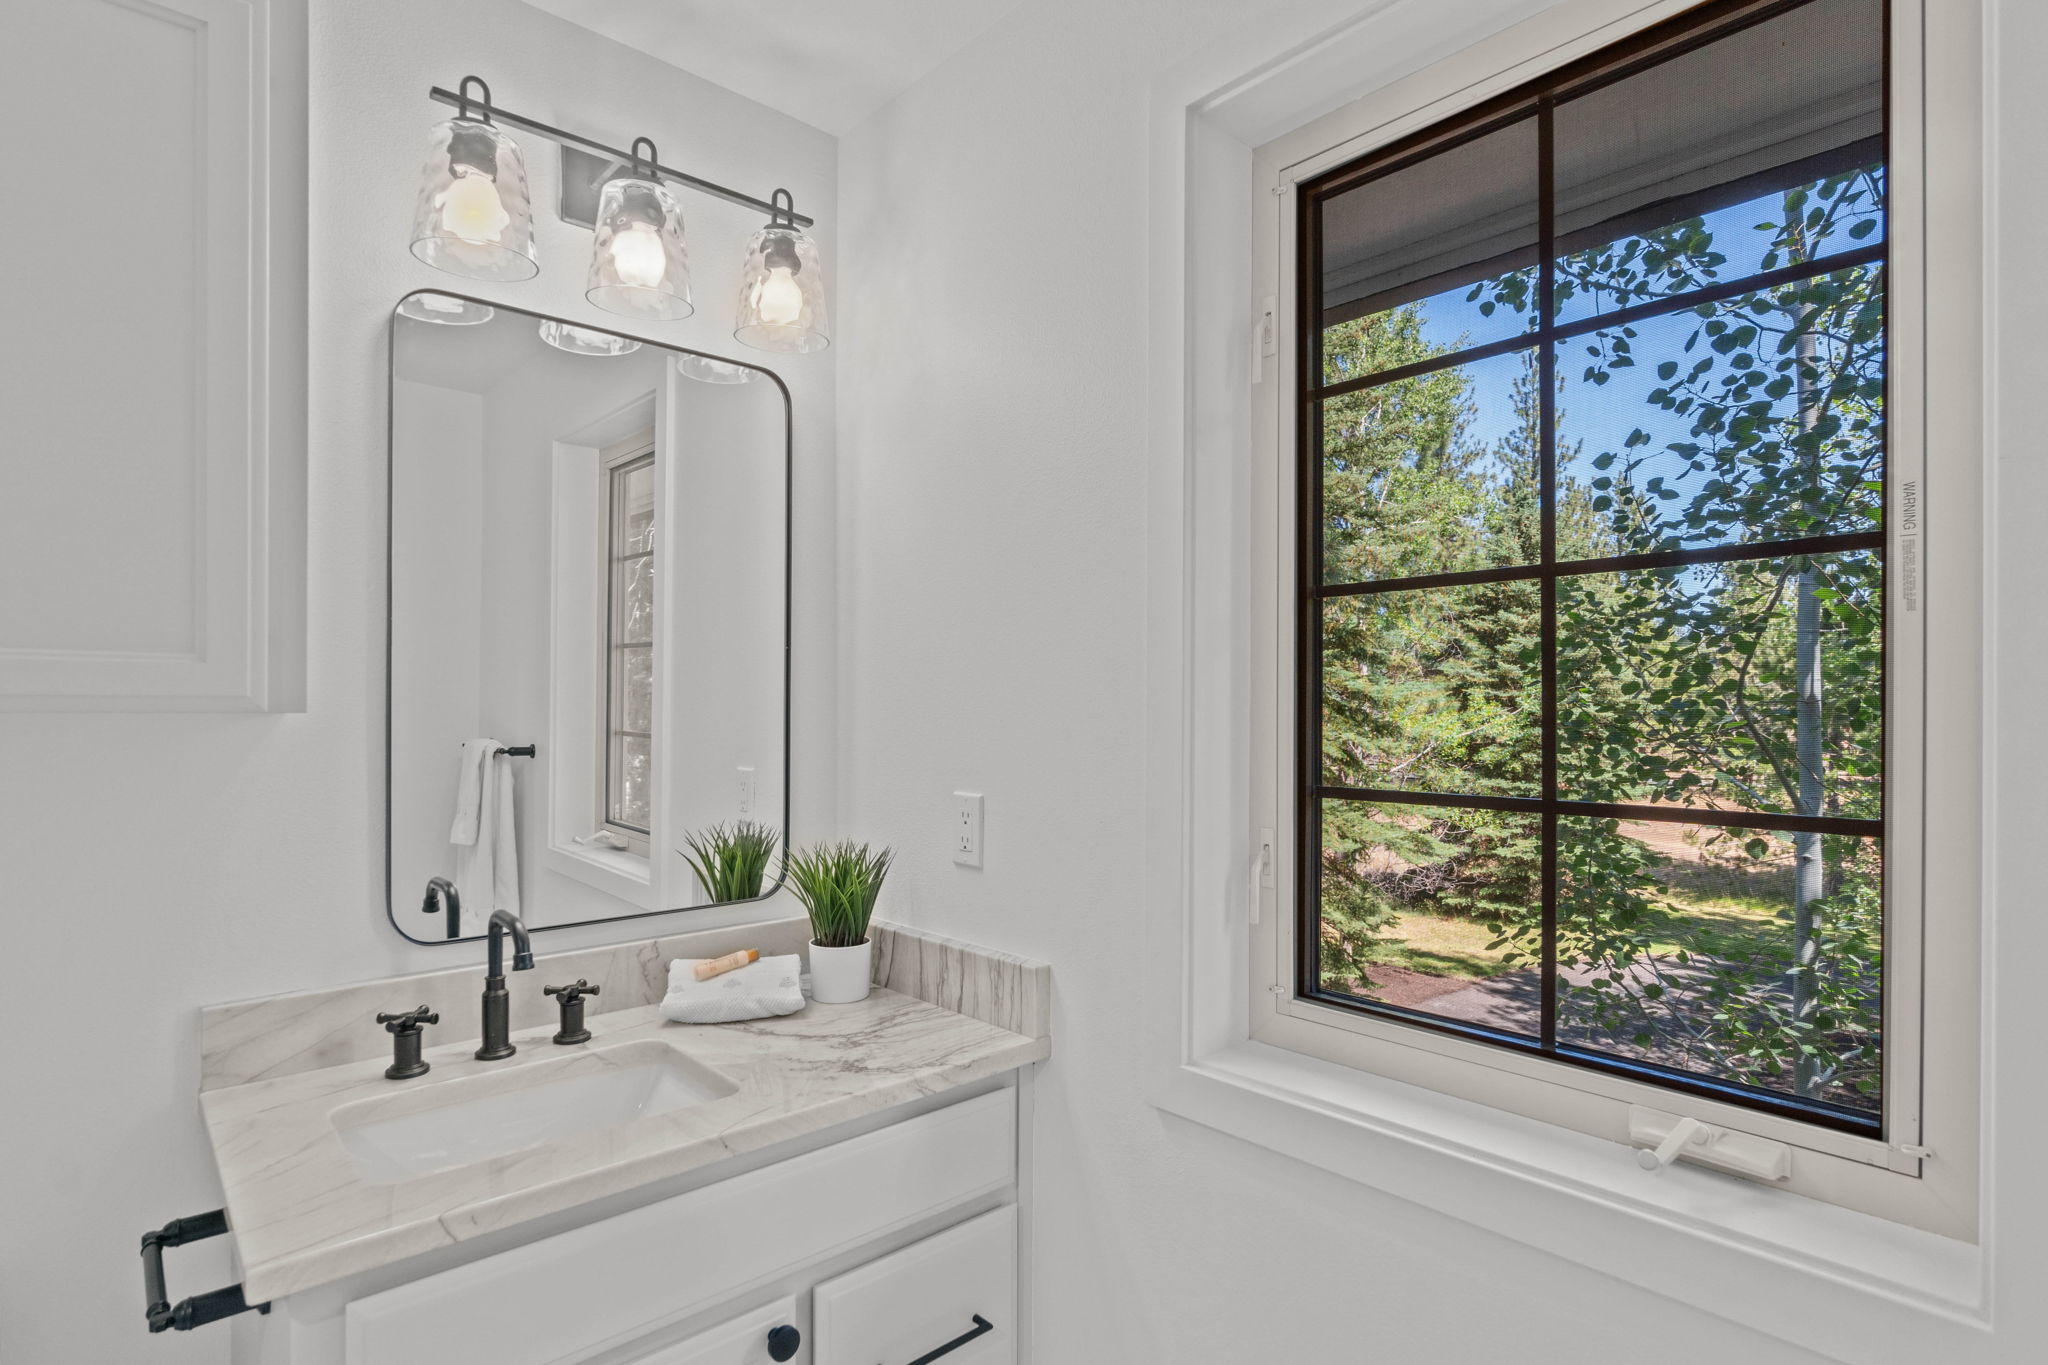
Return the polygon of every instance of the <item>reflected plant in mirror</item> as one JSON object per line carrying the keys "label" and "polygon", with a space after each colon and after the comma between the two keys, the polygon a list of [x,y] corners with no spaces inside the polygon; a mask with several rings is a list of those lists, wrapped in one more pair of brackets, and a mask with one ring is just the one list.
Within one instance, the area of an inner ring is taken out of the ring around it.
{"label": "reflected plant in mirror", "polygon": [[[391,319],[387,888],[394,925],[418,942],[475,938],[494,909],[514,910],[532,930],[745,902],[775,889],[767,866],[787,840],[788,774],[790,399],[779,377],[746,362],[686,352],[638,337],[438,292],[400,300]],[[437,877],[458,889],[459,915],[423,914],[424,889]]]}
{"label": "reflected plant in mirror", "polygon": [[685,835],[686,858],[706,893],[715,904],[758,899],[764,892],[768,870],[779,841],[778,832],[771,827],[743,819],[730,827],[723,824]]}

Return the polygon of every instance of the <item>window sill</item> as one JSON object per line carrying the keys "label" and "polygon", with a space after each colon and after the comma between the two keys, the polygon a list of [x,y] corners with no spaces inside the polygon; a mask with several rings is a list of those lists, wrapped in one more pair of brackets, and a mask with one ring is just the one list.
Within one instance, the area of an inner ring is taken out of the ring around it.
{"label": "window sill", "polygon": [[1171,1070],[1151,1099],[1159,1108],[1833,1358],[1863,1361],[1953,1350],[1957,1333],[1989,1330],[1980,1248],[1687,1165],[1655,1175],[1640,1171],[1626,1148],[1541,1122],[1261,1044],[1243,1041]]}
{"label": "window sill", "polygon": [[580,883],[619,898],[643,911],[659,909],[652,881],[652,866],[648,858],[627,851],[557,843],[548,847],[546,862],[551,869]]}

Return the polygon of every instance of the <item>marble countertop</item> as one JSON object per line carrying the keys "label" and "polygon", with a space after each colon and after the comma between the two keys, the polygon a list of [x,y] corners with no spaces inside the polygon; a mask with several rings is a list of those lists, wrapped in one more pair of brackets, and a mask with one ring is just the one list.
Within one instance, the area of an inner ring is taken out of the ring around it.
{"label": "marble countertop", "polygon": [[[821,1130],[895,1105],[1004,1073],[1049,1056],[1050,1039],[1011,1031],[893,990],[879,988],[857,1005],[819,1006],[780,1018],[716,1025],[667,1023],[652,1005],[592,1015],[590,1042],[569,1048],[551,1044],[552,1025],[516,1031],[517,1056],[492,1063],[474,1060],[475,1039],[428,1048],[429,1075],[400,1083],[384,1078],[385,1056],[206,1090],[201,1101],[251,1302],[264,1302]],[[372,1184],[361,1176],[334,1123],[334,1110],[367,1099],[413,1094],[406,1107],[432,1107],[428,1092],[447,1082],[488,1074],[518,1089],[519,1072],[581,1053],[600,1066],[604,1050],[651,1040],[673,1047],[732,1086],[732,1093],[679,1110],[397,1183]]]}

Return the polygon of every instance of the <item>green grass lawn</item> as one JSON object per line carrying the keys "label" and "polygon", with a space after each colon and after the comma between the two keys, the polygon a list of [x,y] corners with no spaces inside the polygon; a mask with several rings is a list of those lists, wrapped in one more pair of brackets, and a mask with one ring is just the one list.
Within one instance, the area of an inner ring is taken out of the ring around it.
{"label": "green grass lawn", "polygon": [[[1762,953],[1779,956],[1789,951],[1790,923],[1781,914],[1789,908],[1789,870],[1769,867],[1758,871],[1675,860],[1660,868],[1664,886],[1642,928],[1649,937],[1651,953],[1668,956],[1684,951],[1717,958],[1746,957]],[[1432,975],[1483,980],[1526,965],[1504,962],[1505,950],[1488,948],[1493,936],[1483,924],[1460,917],[1418,912],[1402,916],[1389,936],[1400,941],[1389,944],[1380,959],[1390,965]]]}
{"label": "green grass lawn", "polygon": [[1493,937],[1484,925],[1465,918],[1425,913],[1412,913],[1399,918],[1390,936],[1401,942],[1389,945],[1382,958],[1387,964],[1431,975],[1485,980],[1513,968],[1502,960],[1504,951],[1487,949]]}

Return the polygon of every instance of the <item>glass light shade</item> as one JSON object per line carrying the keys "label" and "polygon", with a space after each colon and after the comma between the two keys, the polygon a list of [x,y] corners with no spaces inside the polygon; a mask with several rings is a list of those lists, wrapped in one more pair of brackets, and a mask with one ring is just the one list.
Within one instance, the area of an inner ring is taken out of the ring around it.
{"label": "glass light shade", "polygon": [[734,338],[757,349],[786,353],[814,352],[829,346],[822,269],[815,244],[794,226],[773,222],[756,233],[749,244],[743,267]]}
{"label": "glass light shade", "polygon": [[489,123],[458,117],[438,125],[432,132],[415,211],[411,250],[422,261],[453,274],[490,281],[524,281],[538,274],[531,204],[523,156],[517,144]]}
{"label": "glass light shade", "polygon": [[602,190],[595,223],[595,237],[587,280],[586,298],[596,306],[620,315],[657,320],[680,320],[693,314],[681,213],[672,195],[661,185],[651,180],[620,178],[608,182]]}
{"label": "glass light shade", "polygon": [[679,375],[701,382],[717,384],[739,384],[753,381],[759,372],[750,367],[696,354],[683,354],[675,357],[674,366]]}
{"label": "glass light shade", "polygon": [[439,293],[422,291],[408,296],[398,305],[397,312],[402,316],[420,321],[445,325],[468,326],[489,322],[497,312],[492,306]]}
{"label": "glass light shade", "polygon": [[550,319],[542,322],[538,329],[541,339],[548,344],[571,354],[595,356],[617,356],[630,353],[640,348],[639,341]]}

